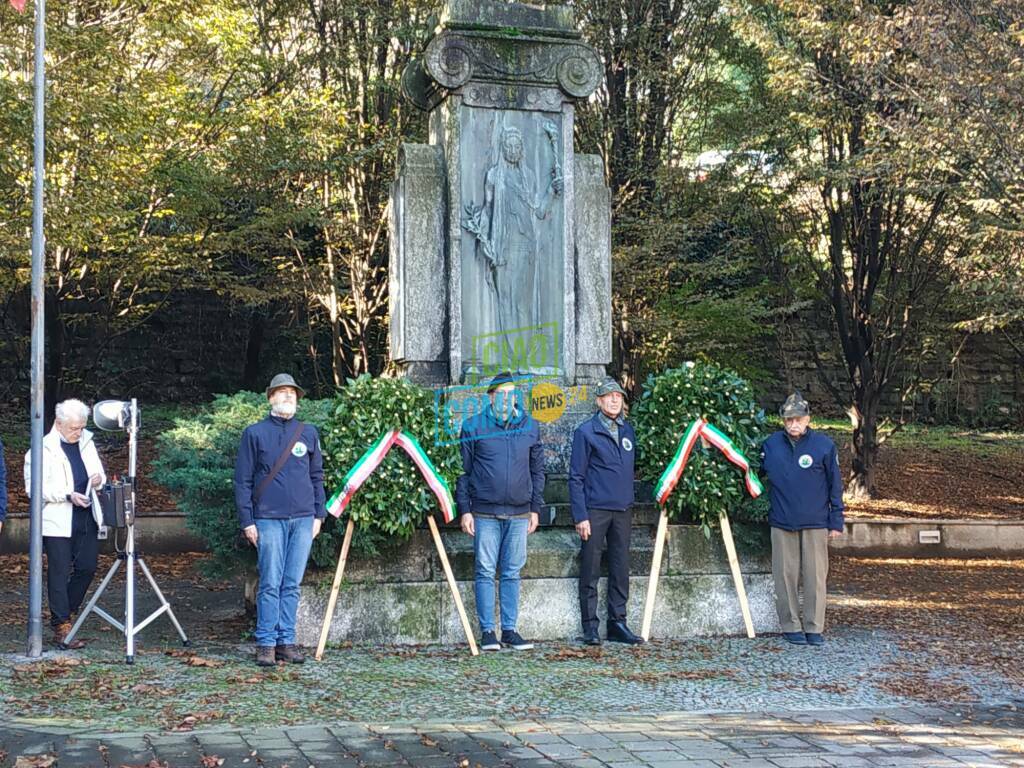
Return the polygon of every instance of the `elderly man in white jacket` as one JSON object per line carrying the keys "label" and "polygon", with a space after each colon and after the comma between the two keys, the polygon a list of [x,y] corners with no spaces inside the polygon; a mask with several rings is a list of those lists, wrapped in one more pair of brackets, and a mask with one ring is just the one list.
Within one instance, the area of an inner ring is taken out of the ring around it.
{"label": "elderly man in white jacket", "polygon": [[[64,640],[72,627],[71,618],[80,608],[97,568],[99,529],[103,522],[101,511],[93,502],[93,490],[103,484],[106,478],[91,432],[84,428],[90,413],[89,407],[79,400],[69,399],[57,404],[53,429],[43,438],[42,495],[42,530],[44,549],[47,556],[47,584],[49,609],[57,647],[64,649],[80,649],[86,644],[78,638],[67,644]],[[31,493],[31,451],[25,454],[24,475],[27,494]]]}

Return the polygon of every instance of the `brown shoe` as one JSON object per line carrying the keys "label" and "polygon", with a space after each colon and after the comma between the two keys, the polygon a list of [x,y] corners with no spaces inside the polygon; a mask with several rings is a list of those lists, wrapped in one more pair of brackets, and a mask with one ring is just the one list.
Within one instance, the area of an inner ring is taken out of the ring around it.
{"label": "brown shoe", "polygon": [[259,666],[276,666],[275,654],[275,650],[274,646],[257,646],[256,663]]}
{"label": "brown shoe", "polygon": [[296,645],[280,645],[276,646],[276,660],[296,664],[302,664],[305,660],[304,656]]}
{"label": "brown shoe", "polygon": [[86,647],[86,642],[80,639],[75,638],[68,643],[65,638],[72,631],[72,624],[69,620],[56,626],[54,630],[55,643],[60,650],[79,650]]}

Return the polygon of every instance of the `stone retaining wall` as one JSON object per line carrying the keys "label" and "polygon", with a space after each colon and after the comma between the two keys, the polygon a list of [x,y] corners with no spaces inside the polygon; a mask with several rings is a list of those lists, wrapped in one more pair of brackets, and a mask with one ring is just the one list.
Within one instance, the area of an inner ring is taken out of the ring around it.
{"label": "stone retaining wall", "polygon": [[[329,642],[380,642],[404,644],[464,642],[464,634],[432,540],[426,531],[420,531],[397,552],[371,560],[352,558],[329,635]],[[745,629],[721,539],[707,540],[696,526],[672,526],[669,531],[656,605],[654,633],[663,637],[742,633]],[[573,530],[558,526],[539,530],[530,537],[528,562],[522,574],[519,631],[525,636],[540,640],[567,640],[580,632],[577,588],[579,542]],[[755,554],[740,546],[740,560],[755,625],[758,632],[778,631],[774,607],[769,558],[761,550]],[[634,527],[631,551],[629,621],[639,631],[653,549],[653,525],[642,523]],[[333,573],[309,573],[302,590],[297,622],[298,643],[317,645]],[[471,540],[462,533],[447,529],[442,535],[474,633],[478,633],[473,592],[473,557]],[[603,615],[606,583],[600,580],[600,611]],[[638,517],[646,523],[655,519],[650,509]]]}

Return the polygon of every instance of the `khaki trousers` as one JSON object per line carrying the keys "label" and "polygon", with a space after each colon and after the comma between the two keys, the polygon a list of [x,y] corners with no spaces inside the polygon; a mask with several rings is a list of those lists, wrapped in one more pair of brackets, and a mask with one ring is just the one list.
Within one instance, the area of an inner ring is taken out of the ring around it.
{"label": "khaki trousers", "polygon": [[[797,632],[822,633],[824,628],[828,566],[828,529],[808,529],[797,531],[789,531],[772,527],[771,532],[773,574],[776,594],[776,606],[782,632]],[[801,581],[803,594],[803,622],[801,618],[798,587]]]}

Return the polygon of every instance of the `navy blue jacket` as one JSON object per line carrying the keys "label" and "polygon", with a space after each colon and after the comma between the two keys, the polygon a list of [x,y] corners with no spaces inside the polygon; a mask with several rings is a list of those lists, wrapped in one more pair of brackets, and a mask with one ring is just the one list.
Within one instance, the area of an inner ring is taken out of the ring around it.
{"label": "navy blue jacket", "polygon": [[484,411],[465,421],[462,426],[460,440],[463,465],[463,472],[457,480],[456,495],[459,514],[478,513],[500,517],[505,517],[539,511],[542,505],[545,480],[539,425],[529,414],[520,413],[505,430],[489,406]]}
{"label": "navy blue jacket", "polygon": [[844,525],[842,486],[837,449],[833,441],[822,433],[808,429],[794,447],[784,430],[767,437],[762,450],[762,465],[770,484],[770,508],[769,521],[771,526],[789,531],[825,528],[842,532]]}
{"label": "navy blue jacket", "polygon": [[0,522],[4,521],[6,517],[8,503],[8,499],[6,483],[6,469],[4,459],[4,451],[2,441],[0,441]]}
{"label": "navy blue jacket", "polygon": [[630,507],[634,501],[635,432],[627,422],[618,427],[618,443],[601,421],[599,413],[583,423],[575,430],[571,454],[569,476],[569,492],[572,517],[576,523],[589,519],[589,509],[603,509],[623,511]]}
{"label": "navy blue jacket", "polygon": [[314,426],[306,424],[287,461],[263,493],[258,504],[254,505],[253,496],[263,479],[267,476],[286,446],[295,424],[293,419],[285,420],[272,415],[244,429],[236,462],[234,484],[239,525],[244,528],[254,524],[254,519],[260,518],[283,519],[313,516],[322,519],[326,516],[323,476],[323,459],[317,431]]}

